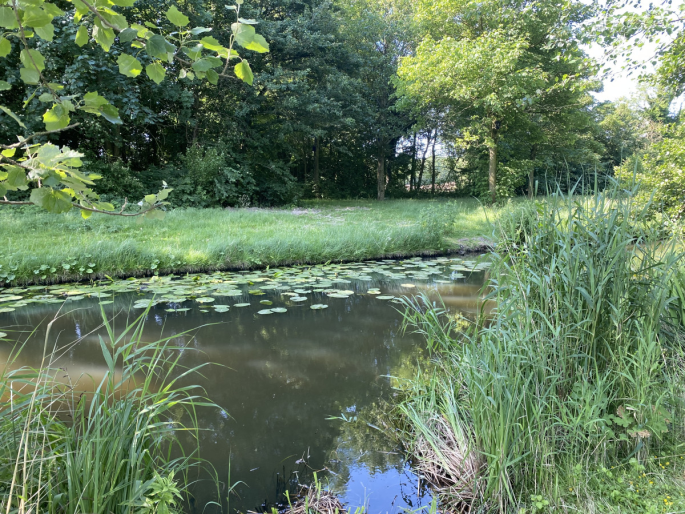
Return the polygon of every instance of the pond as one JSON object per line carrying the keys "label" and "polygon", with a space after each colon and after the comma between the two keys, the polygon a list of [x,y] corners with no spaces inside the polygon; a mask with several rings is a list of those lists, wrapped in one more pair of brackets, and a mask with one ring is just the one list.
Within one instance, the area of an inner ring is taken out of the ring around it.
{"label": "pond", "polygon": [[[384,435],[374,419],[383,401],[393,398],[393,377],[410,377],[425,345],[417,335],[402,332],[398,297],[424,291],[441,291],[447,305],[467,314],[475,312],[488,262],[481,258],[414,259],[238,272],[122,280],[90,285],[38,286],[0,290],[0,328],[11,339],[24,339],[36,327],[18,364],[38,366],[42,353],[46,323],[61,309],[51,331],[59,349],[80,338],[55,364],[64,369],[72,382],[98,382],[105,370],[97,333],[101,320],[100,303],[109,315],[117,314],[114,327],[123,328],[126,319],[152,302],[143,338],[150,341],[198,328],[178,338],[181,365],[192,366],[205,362],[214,363],[191,381],[205,386],[209,397],[224,409],[200,409],[201,453],[216,469],[220,480],[229,480],[238,483],[230,500],[230,512],[262,511],[281,499],[283,491],[298,480],[308,482],[314,471],[351,507],[364,505],[371,514],[415,509],[430,503],[396,447]],[[194,484],[195,512],[213,512],[204,505],[217,497],[215,487],[207,481]],[[0,358],[4,363],[13,343],[0,340]]]}

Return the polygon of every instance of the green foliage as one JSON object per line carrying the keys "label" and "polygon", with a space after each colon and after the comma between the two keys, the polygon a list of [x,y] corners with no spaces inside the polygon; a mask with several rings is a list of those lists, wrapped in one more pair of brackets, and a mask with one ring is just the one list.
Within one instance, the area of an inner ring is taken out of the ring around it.
{"label": "green foliage", "polygon": [[[0,145],[3,151],[0,157],[0,193],[33,186],[29,201],[53,213],[62,213],[76,206],[87,217],[93,212],[112,212],[113,206],[98,201],[98,196],[92,188],[96,175],[85,175],[77,171],[82,155],[62,145],[28,143],[31,139],[73,128],[72,117],[81,112],[101,117],[115,125],[123,123],[118,110],[107,98],[82,83],[67,93],[62,78],[54,73],[51,56],[55,44],[53,19],[62,18],[60,32],[73,31],[75,43],[80,47],[88,46],[91,37],[105,54],[109,54],[118,37],[118,45],[108,58],[113,61],[115,55],[119,74],[134,79],[142,74],[144,64],[145,74],[156,84],[161,84],[169,70],[187,80],[204,79],[215,85],[223,77],[231,59],[237,60],[235,75],[252,85],[253,77],[248,62],[233,49],[234,42],[246,49],[260,53],[268,52],[268,42],[254,30],[253,21],[240,17],[241,2],[227,8],[233,11],[234,20],[225,46],[213,37],[200,37],[211,28],[189,26],[191,20],[174,6],[167,8],[165,14],[172,27],[158,20],[154,24],[141,18],[140,11],[120,8],[134,6],[135,0],[107,0],[91,5],[88,0],[73,0],[73,10],[66,12],[50,1],[39,0],[30,3],[14,2],[8,7],[0,7],[0,22],[8,31],[3,34],[1,50],[4,58],[12,53],[11,40],[16,40],[22,49],[19,53],[19,77],[26,88],[29,98],[22,107],[27,108],[34,97],[49,106],[42,116],[46,133],[31,131],[9,107],[1,106],[3,112],[30,134],[16,135],[19,142]],[[165,189],[155,196],[144,199],[140,213],[149,216],[159,216],[159,212],[151,212],[164,204],[169,191]],[[25,185],[7,181],[9,170],[25,173]],[[3,91],[12,90],[13,84],[8,81],[3,81]],[[1,203],[21,203],[3,199]]]}
{"label": "green foliage", "polygon": [[[138,512],[169,514],[180,512],[181,494],[187,492],[188,472],[200,462],[188,448],[180,450],[181,458],[169,458],[169,450],[178,444],[177,435],[179,429],[197,437],[196,406],[211,404],[201,396],[202,392],[197,386],[183,386],[178,382],[177,357],[170,357],[177,349],[168,338],[150,343],[143,341],[143,324],[147,310],[116,337],[109,319],[102,313],[107,339],[99,338],[105,372],[101,380],[91,377],[77,379],[66,389],[63,383],[64,370],[51,367],[57,356],[51,350],[54,344],[49,324],[45,339],[44,366],[37,370],[22,368],[4,371],[0,377],[0,391],[4,398],[11,394],[14,401],[0,405],[0,430],[3,436],[0,446],[0,497],[8,509],[26,508],[41,512],[68,513],[89,512],[96,513],[129,512],[132,507]],[[18,343],[9,361],[14,363],[22,349]],[[182,416],[187,416],[187,426],[179,422]],[[183,371],[183,375],[195,372],[198,368]]]}
{"label": "green foliage", "polygon": [[[682,260],[677,241],[659,241],[659,235],[645,226],[649,208],[636,209],[634,192],[615,188],[593,197],[556,196],[546,201],[513,210],[499,232],[500,250],[495,257],[488,299],[498,305],[489,319],[485,304],[478,322],[465,328],[434,307],[428,297],[407,301],[407,322],[429,336],[428,344],[436,352],[435,369],[421,372],[407,392],[409,398],[402,406],[407,441],[417,456],[451,471],[471,459],[474,477],[439,474],[434,483],[450,506],[472,496],[474,507],[488,506],[499,511],[568,505],[587,511],[586,501],[604,501],[590,481],[575,483],[572,497],[556,485],[578,465],[585,476],[599,467],[609,468],[634,457],[641,466],[655,455],[674,450],[682,444],[683,423],[682,394],[685,382],[680,341],[683,333],[681,296],[673,296],[673,288],[682,287]],[[454,460],[444,443],[448,442],[469,459]],[[435,416],[448,421],[449,432],[436,429]],[[422,440],[438,450],[426,453]]]}
{"label": "green foliage", "polygon": [[685,167],[685,125],[679,124],[674,124],[663,127],[660,140],[651,145],[643,154],[637,153],[616,169],[616,176],[626,187],[630,187],[634,183],[639,183],[640,189],[638,200],[641,205],[648,205],[651,213],[656,216],[658,221],[665,223],[667,231],[671,229],[671,223],[681,220],[685,210],[683,199],[685,195],[685,177],[682,172]]}

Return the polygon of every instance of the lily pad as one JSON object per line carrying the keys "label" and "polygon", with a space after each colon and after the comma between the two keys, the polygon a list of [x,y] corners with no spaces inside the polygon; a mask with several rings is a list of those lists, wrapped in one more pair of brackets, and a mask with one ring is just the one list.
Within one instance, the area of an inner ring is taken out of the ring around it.
{"label": "lily pad", "polygon": [[307,299],[307,297],[299,296],[292,296],[294,297],[290,297],[289,300],[295,302],[299,302],[306,301]]}
{"label": "lily pad", "polygon": [[279,308],[275,308],[271,309],[272,312],[277,313],[283,313],[287,312],[287,310],[286,308],[282,308],[278,307]]}
{"label": "lily pad", "polygon": [[268,300],[262,300],[258,303],[265,305],[272,305],[273,303],[272,301]]}
{"label": "lily pad", "polygon": [[342,294],[336,293],[332,293],[328,294],[329,299],[330,298],[342,298],[344,299],[349,298],[349,295]]}
{"label": "lily pad", "polygon": [[273,312],[273,310],[271,309],[265,309],[258,311],[257,315],[258,314],[263,315],[272,314]]}
{"label": "lily pad", "polygon": [[407,288],[414,288],[416,287],[415,284],[408,283],[404,283],[400,286]]}
{"label": "lily pad", "polygon": [[166,312],[185,312],[190,310],[190,308],[180,308],[176,309],[170,308],[169,309],[165,309]]}
{"label": "lily pad", "polygon": [[250,305],[250,303],[238,303],[233,305],[235,307],[246,307]]}
{"label": "lily pad", "polygon": [[1,332],[0,333],[0,339],[5,338],[7,337],[7,333]]}
{"label": "lily pad", "polygon": [[0,313],[5,313],[12,312],[16,309],[11,307],[10,307],[6,307],[4,308],[0,308]]}
{"label": "lily pad", "polygon": [[395,298],[394,296],[384,295],[379,296],[375,297],[380,300],[391,300]]}
{"label": "lily pad", "polygon": [[229,306],[227,305],[215,305],[214,308],[217,313],[223,313],[228,312],[229,308]]}
{"label": "lily pad", "polygon": [[314,304],[309,307],[314,310],[319,310],[328,308],[328,305],[322,304]]}
{"label": "lily pad", "polygon": [[112,300],[105,300],[107,301],[103,301],[99,302],[99,305],[107,305],[112,304],[115,302]]}
{"label": "lily pad", "polygon": [[199,303],[211,303],[215,301],[215,299],[211,297],[201,297],[196,299],[196,301]]}

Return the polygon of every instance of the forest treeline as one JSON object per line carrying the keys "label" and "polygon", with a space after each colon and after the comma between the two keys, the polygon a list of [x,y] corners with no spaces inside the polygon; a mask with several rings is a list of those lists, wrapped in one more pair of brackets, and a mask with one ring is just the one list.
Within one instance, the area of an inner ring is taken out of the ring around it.
{"label": "forest treeline", "polygon": [[[602,13],[586,2],[529,1],[403,0],[253,0],[241,5],[241,16],[255,21],[270,50],[250,57],[254,84],[223,75],[215,86],[169,64],[163,82],[122,75],[117,59],[128,46],[117,37],[107,53],[99,45],[77,45],[77,24],[67,22],[70,4],[64,0],[65,22],[55,24],[52,42],[36,38],[33,43],[46,59],[46,77],[63,85],[65,94],[95,90],[119,110],[123,125],[77,110],[70,120],[79,126],[42,138],[84,152],[85,170],[102,175],[94,190],[111,198],[136,198],[160,188],[163,182],[175,189],[169,200],[173,205],[205,207],[288,204],[300,198],[380,198],[452,194],[471,195],[494,200],[572,184],[602,182],[632,156],[673,135],[679,116],[669,107],[683,87],[675,50],[667,80],[655,79],[636,99],[597,103],[591,93],[602,90],[601,69],[583,50],[598,40],[609,48],[614,40],[636,37],[635,24],[595,30]],[[3,56],[0,78],[14,87],[3,93],[2,102],[20,115],[29,133],[41,132],[45,105],[20,80],[20,47],[13,44]],[[214,38],[227,45],[234,13],[215,0],[190,0],[179,4],[194,26],[210,27]],[[145,20],[152,26],[171,25],[162,15],[173,3],[161,0],[141,0],[118,11],[131,20]],[[6,115],[0,125],[0,139],[12,140],[17,128]],[[21,198],[26,192],[9,192],[11,198]]]}

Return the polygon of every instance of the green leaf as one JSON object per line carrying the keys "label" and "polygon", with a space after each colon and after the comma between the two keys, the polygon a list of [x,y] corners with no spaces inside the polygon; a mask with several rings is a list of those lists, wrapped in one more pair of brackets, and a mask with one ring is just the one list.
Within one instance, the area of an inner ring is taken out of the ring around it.
{"label": "green leaf", "polygon": [[137,36],[137,30],[132,28],[128,28],[124,30],[119,34],[119,38],[120,42],[125,43],[133,41]]}
{"label": "green leaf", "polygon": [[100,109],[101,114],[105,119],[111,123],[116,124],[121,124],[123,123],[120,118],[118,109],[114,106],[110,104],[106,104],[108,105],[103,105]]}
{"label": "green leaf", "polygon": [[109,52],[110,49],[115,39],[115,35],[113,30],[109,28],[103,28],[98,19],[97,21],[96,19],[95,26],[93,29],[93,36],[96,42],[102,47],[105,52]]}
{"label": "green leaf", "polygon": [[148,40],[146,46],[146,50],[149,56],[158,58],[163,59],[167,59],[167,49],[166,42],[165,38],[158,34],[155,34]]}
{"label": "green leaf", "polygon": [[37,28],[42,27],[48,24],[53,20],[53,16],[49,14],[43,9],[39,7],[27,6],[24,12],[23,23],[27,27]]}
{"label": "green leaf", "polygon": [[166,13],[167,19],[173,24],[179,27],[183,27],[189,24],[189,18],[179,11],[176,6],[171,6]]}
{"label": "green leaf", "polygon": [[226,49],[219,42],[217,39],[211,36],[208,36],[201,39],[202,46],[208,50],[213,51],[220,51]]}
{"label": "green leaf", "polygon": [[255,35],[255,28],[249,25],[245,24],[237,23],[233,23],[231,26],[232,31],[234,34],[236,43],[237,43],[244,47],[252,41]]}
{"label": "green leaf", "polygon": [[39,101],[43,103],[49,103],[54,101],[54,98],[52,94],[48,92],[45,92],[38,97]]}
{"label": "green leaf", "polygon": [[209,28],[203,27],[195,27],[190,30],[190,31],[192,35],[198,35],[205,32],[209,32],[213,29]]}
{"label": "green leaf", "polygon": [[218,83],[219,76],[217,72],[212,69],[208,70],[207,69],[206,76],[207,80],[213,85],[217,85]]}
{"label": "green leaf", "polygon": [[75,43],[80,47],[82,47],[89,42],[89,35],[87,27],[81,25],[77,31],[75,38]]}
{"label": "green leaf", "polygon": [[18,24],[13,9],[9,7],[0,7],[0,26],[9,29],[13,29],[18,28]]}
{"label": "green leaf", "polygon": [[36,50],[32,49],[28,50],[23,49],[20,54],[20,59],[23,66],[27,68],[34,69],[37,67],[38,71],[43,71],[45,68],[45,58]]}
{"label": "green leaf", "polygon": [[15,113],[8,108],[4,106],[0,105],[0,109],[17,122],[22,128],[26,128],[22,121],[21,121]]}
{"label": "green leaf", "polygon": [[119,67],[119,72],[124,75],[130,77],[137,77],[142,71],[142,66],[140,62],[134,57],[128,54],[123,53],[118,56],[117,63]]}
{"label": "green leaf", "polygon": [[11,49],[11,43],[6,38],[2,37],[0,37],[0,57],[5,57],[10,53]]}
{"label": "green leaf", "polygon": [[146,73],[155,83],[160,84],[164,79],[166,71],[164,67],[158,62],[156,62],[146,66]]}
{"label": "green leaf", "polygon": [[269,52],[269,45],[265,38],[258,34],[254,34],[252,41],[243,46],[247,49],[255,51],[260,53],[264,53]]}
{"label": "green leaf", "polygon": [[36,33],[43,39],[47,41],[52,42],[54,34],[54,26],[50,23],[44,26],[36,28]]}
{"label": "green leaf", "polygon": [[5,182],[7,189],[12,190],[24,190],[28,189],[28,181],[26,176],[26,172],[21,168],[17,166],[12,166],[7,169],[8,176]]}
{"label": "green leaf", "polygon": [[71,198],[66,192],[54,190],[50,188],[43,187],[32,190],[30,197],[30,201],[50,212],[57,213],[68,212],[72,207]]}
{"label": "green leaf", "polygon": [[32,85],[38,84],[40,79],[40,74],[36,69],[32,68],[31,69],[27,68],[20,68],[20,76],[22,81],[27,84]]}
{"label": "green leaf", "polygon": [[234,70],[236,76],[242,80],[250,85],[254,84],[253,83],[253,74],[248,62],[246,60],[242,60],[241,62],[235,65]]}
{"label": "green leaf", "polygon": [[135,3],[136,0],[112,0],[112,4],[123,7],[132,7]]}
{"label": "green leaf", "polygon": [[11,85],[8,82],[0,80],[0,91],[8,90],[11,89]]}
{"label": "green leaf", "polygon": [[196,61],[192,64],[192,68],[197,72],[205,72],[210,69],[214,67],[214,65],[209,59],[205,58],[204,58],[197,61]]}
{"label": "green leaf", "polygon": [[69,125],[70,118],[68,109],[64,106],[60,104],[54,104],[51,109],[45,112],[43,116],[43,120],[48,131],[53,130],[59,130],[64,128]]}

